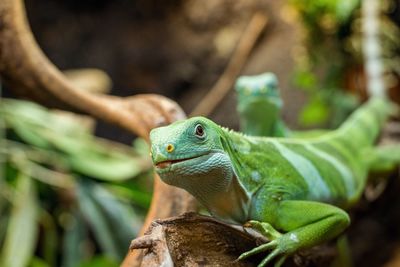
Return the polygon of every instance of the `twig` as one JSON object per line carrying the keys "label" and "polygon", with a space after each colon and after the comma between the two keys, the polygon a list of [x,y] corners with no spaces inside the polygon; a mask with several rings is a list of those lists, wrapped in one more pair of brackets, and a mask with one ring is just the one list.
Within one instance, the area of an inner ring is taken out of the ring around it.
{"label": "twig", "polygon": [[190,116],[199,116],[197,115],[207,116],[211,113],[227,94],[233,85],[236,78],[240,73],[256,42],[268,22],[266,15],[260,12],[256,12],[249,23],[240,39],[238,44],[225,70],[216,83],[191,113]]}

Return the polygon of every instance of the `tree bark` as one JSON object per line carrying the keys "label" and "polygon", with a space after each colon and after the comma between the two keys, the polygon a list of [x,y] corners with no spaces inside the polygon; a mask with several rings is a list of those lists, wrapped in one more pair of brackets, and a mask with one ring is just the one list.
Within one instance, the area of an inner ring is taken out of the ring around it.
{"label": "tree bark", "polygon": [[[130,248],[134,250],[137,249],[143,249],[144,255],[141,266],[151,267],[160,266],[220,266],[249,267],[256,266],[269,252],[261,253],[244,260],[237,260],[239,255],[268,241],[263,236],[251,229],[237,225],[228,224],[217,220],[213,218],[192,213],[186,213],[184,215],[163,220],[154,221],[145,235],[132,241]],[[300,254],[288,259],[284,266],[316,266],[329,266],[329,264],[335,256],[335,251],[333,247],[325,246],[320,247],[305,251]]]}

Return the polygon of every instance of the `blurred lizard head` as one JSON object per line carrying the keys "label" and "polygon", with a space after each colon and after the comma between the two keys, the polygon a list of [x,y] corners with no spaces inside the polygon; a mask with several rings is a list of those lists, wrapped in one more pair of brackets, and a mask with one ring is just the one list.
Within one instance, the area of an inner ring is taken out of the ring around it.
{"label": "blurred lizard head", "polygon": [[239,105],[247,104],[252,101],[263,100],[280,107],[282,106],[282,102],[280,97],[278,85],[278,81],[276,77],[273,73],[264,73],[264,74],[253,76],[242,76],[238,78],[235,85],[235,89],[237,93]]}

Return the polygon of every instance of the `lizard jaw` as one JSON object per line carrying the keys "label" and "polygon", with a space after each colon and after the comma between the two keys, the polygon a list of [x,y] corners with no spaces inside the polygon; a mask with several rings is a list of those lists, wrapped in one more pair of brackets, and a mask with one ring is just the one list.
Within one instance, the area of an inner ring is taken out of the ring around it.
{"label": "lizard jaw", "polygon": [[155,166],[158,169],[164,169],[168,168],[172,165],[177,163],[187,161],[203,156],[205,155],[198,155],[200,156],[196,156],[187,158],[179,159],[167,160],[156,163]]}

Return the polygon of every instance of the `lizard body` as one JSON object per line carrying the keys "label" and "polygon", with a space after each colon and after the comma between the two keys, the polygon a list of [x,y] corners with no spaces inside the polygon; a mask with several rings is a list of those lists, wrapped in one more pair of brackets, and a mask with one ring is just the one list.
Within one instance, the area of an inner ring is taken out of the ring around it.
{"label": "lizard body", "polygon": [[[283,102],[279,92],[278,80],[275,74],[269,72],[258,75],[248,76],[242,76],[238,78],[235,84],[235,89],[237,93],[237,109],[240,120],[240,130],[247,135],[273,137],[285,137],[305,139],[317,137],[331,132],[331,130],[321,129],[317,129],[302,131],[295,131],[290,129],[285,123],[281,117]],[[400,161],[400,145],[396,144],[391,146],[374,147],[369,150],[367,157],[370,163],[370,172],[377,173],[387,172],[395,169]]]}
{"label": "lizard body", "polygon": [[256,76],[242,76],[238,78],[235,84],[235,89],[237,93],[237,110],[239,115],[241,132],[255,136],[271,136],[282,137],[290,135],[289,131],[285,125],[281,118],[281,113],[283,102],[280,96],[278,85],[278,81],[276,77],[273,73],[264,73]]}
{"label": "lizard body", "polygon": [[238,78],[235,84],[235,89],[237,93],[237,111],[239,115],[240,123],[240,131],[246,134],[256,136],[287,137],[297,137],[306,138],[315,137],[329,131],[320,129],[316,130],[300,131],[291,131],[282,118],[283,101],[280,95],[277,77],[272,73],[268,72],[259,75],[249,76],[242,76]]}
{"label": "lizard body", "polygon": [[231,222],[244,223],[248,221],[252,227],[258,230],[271,241],[243,254],[239,258],[244,258],[263,251],[271,251],[260,264],[261,267],[274,260],[276,266],[280,266],[288,256],[303,248],[311,247],[338,236],[350,223],[349,215],[343,210],[352,206],[360,197],[365,185],[370,164],[362,156],[370,150],[388,114],[388,106],[385,100],[373,97],[336,130],[313,138],[302,139],[289,138],[252,137],[226,129],[203,117],[196,117],[152,130],[150,135],[152,160],[161,179],[168,184],[183,188],[193,195],[209,210],[212,215]]}

